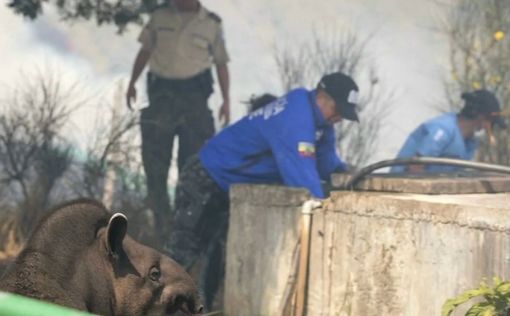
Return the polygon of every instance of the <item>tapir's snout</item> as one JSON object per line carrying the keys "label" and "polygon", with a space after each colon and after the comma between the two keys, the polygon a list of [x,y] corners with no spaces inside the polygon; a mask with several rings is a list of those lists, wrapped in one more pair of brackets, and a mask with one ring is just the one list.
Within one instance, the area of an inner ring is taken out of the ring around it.
{"label": "tapir's snout", "polygon": [[160,263],[162,274],[161,283],[166,285],[165,286],[161,295],[161,302],[165,307],[165,315],[187,315],[189,316],[196,315],[203,313],[204,308],[201,302],[199,293],[195,283],[191,277],[183,268],[170,258],[166,256],[161,256]]}
{"label": "tapir's snout", "polygon": [[179,311],[183,313],[188,316],[191,316],[201,314],[203,311],[203,305],[198,305],[198,302],[195,296],[182,295],[178,295],[171,298],[168,303],[166,308],[165,315],[173,315]]}

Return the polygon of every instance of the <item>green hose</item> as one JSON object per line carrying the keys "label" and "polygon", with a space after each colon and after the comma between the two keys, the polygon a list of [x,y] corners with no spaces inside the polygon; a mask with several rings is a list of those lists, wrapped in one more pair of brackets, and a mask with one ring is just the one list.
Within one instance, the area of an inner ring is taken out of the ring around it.
{"label": "green hose", "polygon": [[91,314],[65,307],[42,301],[5,292],[0,292],[0,316],[83,316],[87,315],[90,316]]}

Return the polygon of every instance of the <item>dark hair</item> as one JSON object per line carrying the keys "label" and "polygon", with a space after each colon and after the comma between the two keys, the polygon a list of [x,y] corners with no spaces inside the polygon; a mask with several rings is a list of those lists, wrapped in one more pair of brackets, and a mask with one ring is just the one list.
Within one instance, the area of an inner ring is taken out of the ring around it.
{"label": "dark hair", "polygon": [[474,102],[473,98],[472,93],[468,92],[461,93],[461,97],[465,102],[463,107],[459,113],[459,115],[465,118],[470,119],[475,119],[480,112]]}
{"label": "dark hair", "polygon": [[273,95],[268,93],[264,93],[264,94],[256,96],[256,95],[253,96],[246,102],[249,106],[249,112],[251,112],[255,111],[272,102],[277,99],[277,97]]}

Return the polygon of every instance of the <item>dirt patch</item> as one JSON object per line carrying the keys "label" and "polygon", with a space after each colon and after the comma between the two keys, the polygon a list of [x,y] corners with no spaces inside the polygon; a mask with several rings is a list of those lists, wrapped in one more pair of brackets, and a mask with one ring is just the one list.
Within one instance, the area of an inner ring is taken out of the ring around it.
{"label": "dirt patch", "polygon": [[12,259],[2,260],[0,260],[0,277],[2,276],[9,265],[13,262],[14,258],[10,258]]}

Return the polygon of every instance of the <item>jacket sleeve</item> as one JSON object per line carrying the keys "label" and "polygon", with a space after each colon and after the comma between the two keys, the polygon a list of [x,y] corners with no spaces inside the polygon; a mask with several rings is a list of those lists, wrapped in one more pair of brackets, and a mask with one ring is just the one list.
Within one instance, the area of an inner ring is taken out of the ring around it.
{"label": "jacket sleeve", "polygon": [[282,179],[285,185],[296,187],[305,187],[317,198],[325,198],[321,185],[319,174],[317,168],[315,148],[315,128],[312,115],[306,111],[298,111],[307,108],[294,104],[289,104],[282,112],[270,117],[262,118],[259,124],[260,131],[268,142],[278,167]]}
{"label": "jacket sleeve", "polygon": [[443,152],[448,145],[451,141],[452,135],[444,128],[435,124],[425,125],[425,133],[419,143],[416,151],[419,156],[428,157],[438,157],[442,156]]}
{"label": "jacket sleeve", "polygon": [[333,172],[343,172],[348,170],[346,163],[341,160],[336,151],[335,136],[334,127],[330,127],[326,129],[322,138],[317,144],[317,167],[321,179],[326,181],[330,181],[330,177]]}

